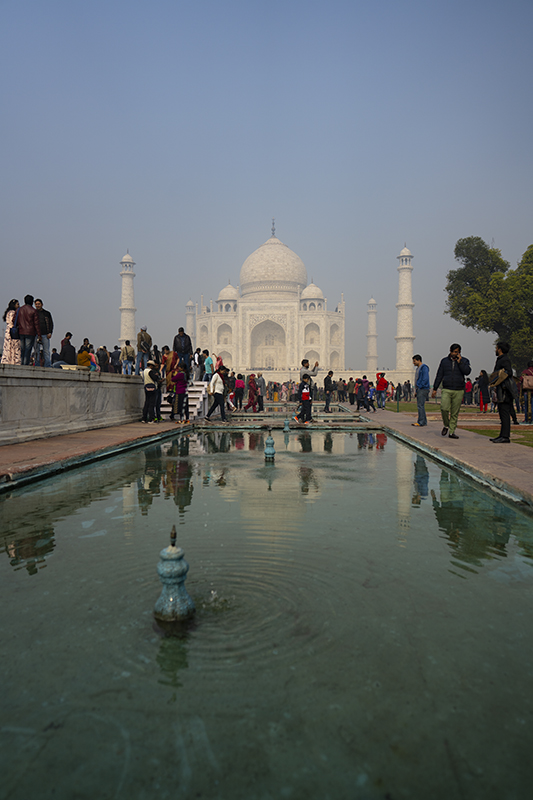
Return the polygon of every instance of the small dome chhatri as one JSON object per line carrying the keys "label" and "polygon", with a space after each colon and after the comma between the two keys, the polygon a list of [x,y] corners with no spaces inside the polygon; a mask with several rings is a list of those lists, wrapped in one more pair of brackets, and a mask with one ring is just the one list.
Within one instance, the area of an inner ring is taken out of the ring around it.
{"label": "small dome chhatri", "polygon": [[302,260],[288,247],[274,236],[272,236],[248,257],[243,264],[240,274],[240,283],[242,295],[264,291],[286,292],[297,294],[298,288],[303,289],[307,284],[307,272]]}
{"label": "small dome chhatri", "polygon": [[229,283],[220,291],[218,297],[217,302],[228,300],[234,301],[239,299],[240,295],[238,290]]}
{"label": "small dome chhatri", "polygon": [[301,296],[301,300],[312,300],[310,299],[324,300],[324,296],[322,290],[312,282],[302,291]]}

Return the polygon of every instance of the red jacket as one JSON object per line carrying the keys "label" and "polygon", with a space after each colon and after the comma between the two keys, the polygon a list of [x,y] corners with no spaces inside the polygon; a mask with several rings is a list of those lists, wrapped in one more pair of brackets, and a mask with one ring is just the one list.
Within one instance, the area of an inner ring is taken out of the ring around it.
{"label": "red jacket", "polygon": [[41,335],[38,314],[35,308],[28,304],[26,304],[20,307],[17,323],[19,330],[20,336],[30,336]]}
{"label": "red jacket", "polygon": [[388,387],[388,381],[380,374],[382,373],[378,373],[376,376],[377,381],[376,386],[376,390],[379,391],[385,391]]}

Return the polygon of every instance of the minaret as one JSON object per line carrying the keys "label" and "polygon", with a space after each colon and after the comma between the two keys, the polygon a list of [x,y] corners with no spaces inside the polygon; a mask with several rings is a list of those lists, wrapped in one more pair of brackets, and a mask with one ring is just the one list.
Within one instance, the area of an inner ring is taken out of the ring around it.
{"label": "minaret", "polygon": [[372,297],[367,304],[368,324],[367,340],[366,369],[367,375],[371,375],[377,373],[378,366],[377,345],[377,303]]}
{"label": "minaret", "polygon": [[414,370],[412,361],[413,351],[413,342],[415,338],[413,334],[413,310],[414,304],[412,300],[412,255],[406,245],[398,257],[399,288],[397,310],[396,361],[396,381],[412,380]]}
{"label": "minaret", "polygon": [[186,303],[186,333],[190,336],[193,348],[193,351],[196,347],[196,310],[195,305],[191,299]]}
{"label": "minaret", "polygon": [[136,338],[135,315],[136,309],[134,305],[134,280],[135,274],[133,270],[135,263],[130,255],[128,251],[121,261],[122,270],[120,274],[122,279],[122,288],[120,312],[121,312],[121,319],[119,345],[122,347],[127,339],[134,345]]}

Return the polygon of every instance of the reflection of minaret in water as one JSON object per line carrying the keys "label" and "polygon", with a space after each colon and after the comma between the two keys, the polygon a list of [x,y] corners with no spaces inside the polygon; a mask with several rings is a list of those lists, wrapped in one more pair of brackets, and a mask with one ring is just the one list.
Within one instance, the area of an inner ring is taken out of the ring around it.
{"label": "reflection of minaret in water", "polygon": [[407,447],[398,442],[396,446],[397,492],[397,505],[398,537],[400,541],[406,542],[406,534],[410,527],[411,500],[413,485],[413,454]]}
{"label": "reflection of minaret in water", "polygon": [[137,509],[137,482],[132,482],[132,483],[124,485],[122,489],[122,502],[123,524],[123,529],[125,537],[128,538],[132,535],[135,516]]}

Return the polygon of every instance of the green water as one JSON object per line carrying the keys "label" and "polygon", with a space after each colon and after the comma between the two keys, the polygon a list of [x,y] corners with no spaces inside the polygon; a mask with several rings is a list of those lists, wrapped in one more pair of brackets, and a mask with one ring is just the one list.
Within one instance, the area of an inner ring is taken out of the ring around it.
{"label": "green water", "polygon": [[[3,678],[0,705],[0,797],[4,800],[95,798],[332,798],[468,798],[518,800],[531,796],[533,731],[533,522],[515,509],[381,434],[274,431],[276,464],[264,465],[264,433],[213,430],[137,451],[27,487],[0,501],[0,660]],[[160,589],[155,566],[174,523],[190,569],[187,586],[198,608],[193,627],[183,639],[163,639],[153,630],[151,612]]]}

